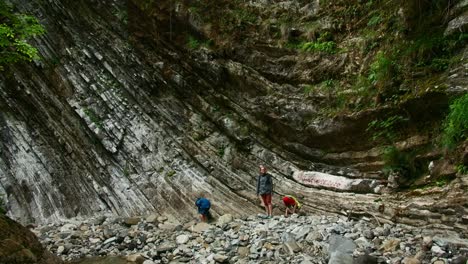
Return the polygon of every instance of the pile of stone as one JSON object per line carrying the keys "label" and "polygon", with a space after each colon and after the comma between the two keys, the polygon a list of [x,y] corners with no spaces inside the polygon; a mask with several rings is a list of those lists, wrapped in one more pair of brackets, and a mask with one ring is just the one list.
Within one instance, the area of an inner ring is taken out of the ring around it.
{"label": "pile of stone", "polygon": [[252,216],[241,219],[235,219],[230,215],[223,215],[215,222],[210,224],[193,222],[183,224],[172,218],[153,215],[144,218],[100,218],[81,222],[76,221],[37,227],[34,231],[42,242],[52,252],[60,256],[66,261],[98,256],[125,256],[127,261],[146,264],[161,263],[300,263],[399,263],[408,264],[427,263],[446,264],[451,263],[466,264],[468,251],[468,241],[455,232],[429,230],[397,224],[381,224],[371,219],[352,220],[342,216],[300,216],[294,215],[290,217],[276,216],[270,219],[264,219],[258,216]]}

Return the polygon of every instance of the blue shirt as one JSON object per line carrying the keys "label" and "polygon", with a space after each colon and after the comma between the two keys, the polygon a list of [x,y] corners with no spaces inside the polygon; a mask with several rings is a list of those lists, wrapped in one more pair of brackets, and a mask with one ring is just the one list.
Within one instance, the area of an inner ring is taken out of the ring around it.
{"label": "blue shirt", "polygon": [[196,206],[200,209],[209,209],[211,205],[209,200],[205,198],[198,198],[196,201]]}

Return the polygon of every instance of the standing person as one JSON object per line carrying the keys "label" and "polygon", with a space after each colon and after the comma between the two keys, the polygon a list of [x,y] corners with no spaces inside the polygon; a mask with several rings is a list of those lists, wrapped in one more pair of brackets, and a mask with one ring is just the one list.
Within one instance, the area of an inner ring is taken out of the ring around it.
{"label": "standing person", "polygon": [[200,218],[202,222],[207,222],[212,219],[211,213],[209,212],[211,205],[210,201],[206,198],[204,198],[201,194],[200,197],[196,200],[195,204],[198,208],[198,213],[200,214]]}
{"label": "standing person", "polygon": [[288,215],[288,213],[293,214],[297,212],[295,211],[299,211],[302,206],[299,202],[294,196],[290,195],[287,195],[282,198],[283,202],[286,207],[285,213],[285,217],[289,216]]}
{"label": "standing person", "polygon": [[257,196],[260,196],[264,206],[268,218],[272,218],[272,196],[273,188],[272,177],[267,171],[266,167],[262,165],[260,165],[260,175],[258,176],[257,183]]}

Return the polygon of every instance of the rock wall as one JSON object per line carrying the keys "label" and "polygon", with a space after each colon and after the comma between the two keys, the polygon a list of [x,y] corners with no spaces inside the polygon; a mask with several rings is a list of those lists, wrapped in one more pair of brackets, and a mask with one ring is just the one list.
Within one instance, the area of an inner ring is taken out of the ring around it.
{"label": "rock wall", "polygon": [[[65,218],[108,214],[127,215],[143,215],[155,212],[186,218],[195,216],[194,200],[198,192],[205,192],[213,201],[215,213],[251,214],[262,210],[254,193],[258,164],[266,164],[274,176],[276,193],[280,195],[290,193],[297,194],[304,202],[306,210],[354,215],[371,215],[384,221],[397,220],[409,223],[430,223],[443,224],[466,231],[460,216],[466,213],[466,200],[445,203],[431,202],[431,207],[400,198],[398,203],[391,202],[395,197],[368,193],[386,182],[380,172],[381,162],[365,131],[370,120],[388,109],[335,119],[306,121],[318,111],[312,103],[298,96],[297,87],[272,81],[265,72],[221,54],[203,51],[191,55],[175,44],[178,24],[174,21],[174,32],[161,27],[168,19],[154,20],[155,14],[144,12],[134,1],[30,1],[14,0],[20,11],[35,14],[47,29],[47,34],[34,40],[44,60],[31,65],[17,65],[0,77],[0,118],[1,126],[0,193],[4,194],[10,216],[22,222],[53,222]],[[339,193],[322,182],[309,187],[293,176],[302,171],[327,174],[366,184],[356,189],[342,187]],[[427,144],[431,140],[422,136],[412,141],[413,133],[400,142],[407,147]],[[448,208],[460,209],[442,219],[440,215]],[[462,188],[467,184],[462,178],[457,184]],[[446,107],[446,100],[435,100]],[[434,108],[435,116],[440,115],[439,108]],[[275,203],[279,203],[279,196],[275,195]]]}

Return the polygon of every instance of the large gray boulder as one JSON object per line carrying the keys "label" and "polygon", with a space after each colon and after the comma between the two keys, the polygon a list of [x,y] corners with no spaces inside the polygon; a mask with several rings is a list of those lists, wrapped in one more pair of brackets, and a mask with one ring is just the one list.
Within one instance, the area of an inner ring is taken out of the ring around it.
{"label": "large gray boulder", "polygon": [[338,235],[331,235],[329,242],[329,250],[330,258],[328,264],[353,264],[353,257],[352,255],[357,246],[351,239]]}

